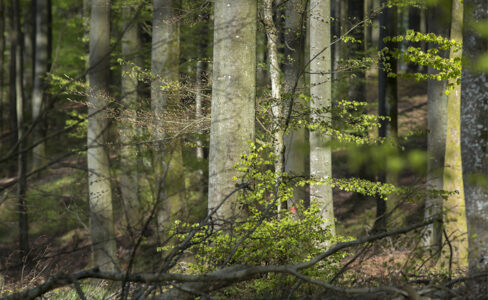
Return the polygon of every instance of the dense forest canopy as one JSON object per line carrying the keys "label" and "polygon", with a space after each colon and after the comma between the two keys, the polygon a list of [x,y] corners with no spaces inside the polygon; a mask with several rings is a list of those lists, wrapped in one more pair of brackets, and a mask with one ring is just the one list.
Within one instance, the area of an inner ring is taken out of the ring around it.
{"label": "dense forest canopy", "polygon": [[480,299],[488,295],[488,36],[488,0],[0,0],[0,299],[287,299]]}

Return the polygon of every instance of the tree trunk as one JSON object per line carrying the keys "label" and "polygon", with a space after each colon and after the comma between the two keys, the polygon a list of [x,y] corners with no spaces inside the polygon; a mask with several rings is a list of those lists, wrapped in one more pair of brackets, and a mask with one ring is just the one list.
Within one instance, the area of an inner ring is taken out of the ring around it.
{"label": "tree trunk", "polygon": [[[306,8],[306,3],[302,0],[291,0],[286,3],[285,14],[284,34],[285,48],[284,52],[285,56],[285,60],[283,68],[285,84],[284,91],[287,96],[284,103],[285,107],[285,116],[288,115],[288,110],[291,104],[290,101],[293,101],[293,111],[298,112],[306,110],[307,103],[297,95],[304,92],[304,76],[300,74],[305,65],[304,61],[305,33],[304,27]],[[308,165],[309,158],[307,129],[303,128],[292,129],[284,138],[285,148],[285,171],[291,176],[306,177],[309,172]],[[294,206],[300,201],[308,202],[307,195],[305,187],[295,187],[293,196],[287,203],[289,209]]]}
{"label": "tree trunk", "polygon": [[[208,84],[208,71],[207,73],[208,66],[207,59],[208,37],[209,31],[208,24],[210,17],[207,13],[200,15],[200,17],[202,24],[200,25],[199,32],[200,39],[198,45],[198,58],[196,72],[196,86],[195,109],[195,118],[199,121],[203,116],[203,101],[205,94],[205,89]],[[200,195],[203,200],[207,193],[207,183],[206,175],[203,168],[199,168],[197,177],[198,181]],[[203,130],[199,130],[199,135],[197,139],[196,158],[198,162],[202,163],[204,160],[204,147],[202,138],[203,134]]]}
{"label": "tree trunk", "polygon": [[29,95],[25,100],[27,108],[31,105],[30,101],[30,92],[32,91],[34,78],[35,74],[34,66],[35,54],[35,48],[34,48],[36,32],[36,16],[38,12],[36,10],[36,5],[37,0],[30,0],[29,5],[23,10],[23,20],[22,24],[24,33],[22,38],[23,40],[23,56],[22,56],[24,68],[23,73],[23,79],[24,95]]}
{"label": "tree trunk", "polygon": [[[385,69],[384,61],[380,61],[378,72],[378,115],[384,117],[389,117],[391,120],[382,120],[379,130],[379,137],[388,137],[395,153],[398,143],[398,120],[397,111],[398,101],[397,82],[396,78],[387,76],[388,72]],[[379,51],[387,47],[390,49],[395,49],[395,43],[384,43],[383,38],[390,36],[395,36],[397,29],[397,9],[395,6],[391,8],[384,8],[380,16]],[[377,206],[376,217],[376,221],[373,229],[378,232],[386,231],[387,227],[386,213],[387,211],[387,204],[381,197],[376,197]],[[385,182],[396,184],[396,175],[388,171],[388,161],[384,166],[385,170],[378,175],[378,181]],[[397,73],[397,61],[390,55],[384,58],[390,63],[391,72]],[[397,204],[392,197],[388,206],[390,210],[395,208]],[[387,1],[383,0],[380,5],[385,5]]]}
{"label": "tree trunk", "polygon": [[[361,70],[353,70],[349,79],[349,85],[348,96],[350,100],[359,101],[363,101],[366,99],[365,78],[365,71]],[[362,24],[354,29],[349,35],[355,38],[356,41],[361,41],[362,43],[356,42],[348,45],[349,51],[349,59],[361,59],[364,54],[364,25]],[[348,29],[350,29],[364,19],[364,0],[348,0],[347,14],[349,19],[349,24]]]}
{"label": "tree trunk", "polygon": [[[17,143],[18,139],[18,129],[17,114],[16,103],[17,99],[16,92],[16,61],[17,33],[13,11],[13,5],[10,5],[9,13],[8,17],[9,23],[9,31],[8,36],[10,44],[9,76],[9,110],[10,142],[10,148],[14,148]],[[17,176],[17,164],[13,162],[10,162],[9,166],[9,176]]]}
{"label": "tree trunk", "polygon": [[140,52],[142,49],[142,43],[138,27],[138,22],[133,20],[135,13],[135,9],[134,5],[125,5],[122,12],[123,26],[124,33],[122,39],[122,55],[124,62],[122,68],[121,88],[122,96],[122,102],[124,109],[122,113],[120,126],[121,156],[121,163],[120,186],[126,223],[129,230],[140,227],[142,213],[139,198],[139,176],[138,172],[139,162],[138,148],[136,144],[137,138],[141,133],[137,123],[137,111],[140,105],[138,93],[138,83],[137,74],[133,74],[133,66],[143,68],[143,61]]}
{"label": "tree trunk", "polygon": [[[4,125],[4,82],[5,75],[4,70],[5,60],[6,42],[5,40],[6,36],[6,24],[5,5],[3,0],[0,0],[0,135],[4,134],[3,133]],[[0,151],[4,150],[0,148]]]}
{"label": "tree trunk", "polygon": [[[281,69],[278,57],[278,44],[279,38],[277,30],[273,20],[273,0],[264,0],[263,4],[264,10],[264,22],[267,38],[268,58],[269,64],[273,103],[272,107],[274,136],[273,137],[273,149],[275,157],[274,166],[278,189],[281,179],[281,175],[284,171],[284,138],[283,121],[282,89],[280,80],[281,74]],[[281,201],[278,205],[278,213],[281,208]]]}
{"label": "tree trunk", "polygon": [[95,116],[88,119],[88,131],[87,136],[88,148],[87,153],[89,189],[90,229],[93,251],[93,264],[105,271],[115,271],[116,245],[114,230],[111,185],[108,153],[105,144],[106,140],[105,136],[109,126],[105,109],[108,103],[107,98],[109,94],[108,85],[109,81],[110,21],[110,0],[91,0],[91,11],[89,41],[89,83],[90,89],[88,99],[88,116],[98,112]]}
{"label": "tree trunk", "polygon": [[[444,211],[443,216],[445,229],[449,237],[454,250],[454,255],[453,260],[459,268],[464,268],[468,266],[467,257],[468,241],[466,237],[467,232],[466,213],[464,198],[464,193],[462,169],[460,120],[461,116],[461,86],[457,84],[456,79],[451,79],[450,83],[455,85],[455,89],[451,91],[448,97],[446,139],[446,143],[443,184],[443,190],[450,191],[457,191],[457,193],[450,195],[444,203]],[[452,0],[452,11],[450,39],[459,42],[463,41],[462,33],[463,5],[460,0]],[[449,59],[462,58],[462,53],[451,50]]]}
{"label": "tree trunk", "polygon": [[17,193],[19,220],[19,244],[22,257],[23,256],[27,255],[29,250],[28,237],[28,221],[27,208],[25,200],[27,186],[26,177],[26,157],[25,152],[22,151],[25,145],[24,128],[24,113],[23,108],[24,104],[23,83],[23,68],[22,57],[23,53],[22,40],[23,36],[20,25],[20,9],[18,1],[14,1],[12,5],[12,17],[13,21],[12,40],[12,44],[14,47],[12,53],[12,57],[15,61],[14,77],[10,79],[15,81],[16,116],[17,124],[17,139],[18,144],[17,151],[19,152],[17,160]]}
{"label": "tree trunk", "polygon": [[[310,67],[310,78],[311,110],[312,110],[311,117],[312,121],[324,120],[326,122],[331,122],[331,62],[331,37],[330,0],[311,0],[310,5],[310,56],[311,60]],[[320,130],[310,132],[310,176],[318,180],[332,178],[332,162],[330,142],[330,137],[325,135]],[[318,204],[321,210],[321,216],[325,221],[324,226],[328,228],[335,235],[332,189],[330,185],[311,185],[310,192],[311,203]],[[326,111],[319,115],[316,111],[322,109]]]}
{"label": "tree trunk", "polygon": [[[417,32],[421,32],[421,8],[420,8],[412,6],[408,8],[408,29],[413,30]],[[410,62],[408,65],[408,71],[412,73],[418,72],[418,65]],[[409,45],[413,47],[420,47],[420,43],[416,42],[409,42]]]}
{"label": "tree trunk", "polygon": [[[177,18],[177,14],[181,4],[179,0],[154,0],[151,69],[154,79],[151,84],[151,107],[155,120],[153,131],[153,139],[157,141],[157,148],[154,158],[157,188],[156,200],[160,208],[158,214],[158,225],[161,229],[170,222],[172,217],[182,209],[187,208],[184,204],[185,198],[184,192],[185,188],[182,149],[181,141],[177,137],[171,144],[162,142],[167,137],[160,123],[165,120],[167,112],[178,108],[180,99],[174,85],[179,79],[179,57],[180,47],[179,26]],[[170,85],[169,88],[161,87]]]}
{"label": "tree trunk", "polygon": [[[49,61],[48,44],[48,16],[49,4],[47,0],[36,0],[35,20],[36,24],[35,29],[35,67],[34,86],[32,94],[32,118],[35,122],[39,118],[44,104],[46,85],[46,77],[48,70]],[[43,165],[46,162],[45,143],[43,142],[33,149],[32,170],[36,169]],[[38,122],[33,133],[33,141],[35,142],[43,138],[42,133],[42,122]]]}
{"label": "tree trunk", "polygon": [[[428,80],[427,129],[428,129],[427,142],[427,153],[428,157],[427,172],[427,184],[428,188],[439,190],[443,189],[443,177],[444,157],[446,149],[447,103],[447,96],[445,92],[447,88],[447,80],[438,81],[436,80]],[[428,9],[429,18],[428,31],[444,37],[449,38],[450,11],[443,6],[440,8],[436,6]],[[437,251],[441,247],[442,241],[442,225],[439,221],[426,227],[424,239],[425,245],[433,251]],[[427,197],[425,207],[425,217],[430,218],[436,215],[440,216],[442,212],[442,197]],[[435,74],[438,72],[429,67],[429,74]],[[447,57],[448,53],[443,51],[438,54]],[[436,45],[430,45],[430,47],[436,47]]]}
{"label": "tree trunk", "polygon": [[254,137],[256,68],[256,38],[257,0],[243,0],[239,1],[227,0],[216,0],[214,10],[214,48],[211,123],[209,163],[209,194],[208,203],[209,213],[216,209],[215,218],[229,220],[242,214],[237,201],[237,194],[228,197],[236,188],[237,181],[232,180],[234,176],[239,177],[243,175],[232,166],[241,161],[241,155],[248,152],[249,146],[248,141],[253,141]]}
{"label": "tree trunk", "polygon": [[471,26],[482,24],[488,21],[488,6],[486,0],[464,0],[465,7],[463,37],[463,56],[469,63],[463,70],[462,78],[461,107],[461,138],[464,191],[467,212],[469,240],[469,267],[471,272],[480,272],[488,269],[488,215],[488,188],[486,182],[488,175],[488,109],[487,100],[488,90],[486,69],[477,70],[478,60],[488,52],[488,39]]}

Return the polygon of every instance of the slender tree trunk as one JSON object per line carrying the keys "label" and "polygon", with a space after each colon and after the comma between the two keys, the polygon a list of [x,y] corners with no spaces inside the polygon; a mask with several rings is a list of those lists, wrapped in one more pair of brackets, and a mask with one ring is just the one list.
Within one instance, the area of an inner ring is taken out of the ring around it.
{"label": "slender tree trunk", "polygon": [[[299,76],[304,66],[305,28],[306,1],[300,0],[291,0],[286,3],[285,12],[284,37],[284,46],[285,61],[283,66],[284,78],[284,92],[286,96],[284,103],[285,107],[284,115],[287,116],[291,104],[290,101],[293,101],[293,112],[301,112],[306,110],[307,103],[296,96],[300,93],[305,92],[304,87],[304,76]],[[306,177],[309,172],[308,165],[309,158],[307,129],[303,128],[290,129],[292,130],[284,137],[285,149],[285,171],[291,176]],[[287,203],[289,209],[294,206],[300,201],[308,202],[307,195],[305,187],[296,187],[293,196]]]}
{"label": "slender tree trunk", "polygon": [[[16,103],[17,99],[16,92],[16,69],[17,71],[16,62],[17,32],[16,30],[14,14],[13,13],[13,6],[14,5],[10,4],[9,15],[8,17],[9,21],[9,27],[10,31],[8,35],[10,44],[9,76],[9,110],[10,139],[10,148],[14,148],[17,143],[18,139],[18,127],[17,116]],[[9,176],[16,176],[17,172],[17,164],[10,161],[9,168]]]}
{"label": "slender tree trunk", "polygon": [[4,54],[6,50],[6,44],[5,40],[6,36],[6,24],[5,5],[3,0],[0,0],[0,135],[3,134],[4,124],[4,82],[5,82],[4,78],[5,74],[4,72],[5,58]]}
{"label": "slender tree trunk", "polygon": [[34,73],[35,72],[34,68],[35,50],[34,46],[35,42],[36,23],[36,4],[37,0],[30,0],[29,5],[22,9],[23,15],[23,22],[22,22],[24,34],[23,35],[23,63],[24,67],[23,74],[23,80],[24,94],[29,96],[25,100],[27,108],[31,105],[30,100],[30,93],[33,87]]}
{"label": "slender tree trunk", "polygon": [[[267,38],[268,58],[269,64],[273,103],[272,107],[274,136],[273,137],[273,149],[275,157],[274,165],[277,184],[279,186],[280,179],[284,169],[284,138],[283,121],[282,89],[280,80],[281,74],[281,69],[278,58],[278,44],[279,38],[277,30],[273,20],[273,0],[264,0],[263,4],[264,10],[264,21]],[[281,201],[278,205],[278,213],[281,208]]]}
{"label": "slender tree trunk", "polygon": [[[330,0],[311,0],[310,5],[310,55],[311,59],[310,68],[310,81],[311,107],[312,111],[311,116],[312,121],[323,120],[327,122],[331,122],[331,58],[331,31]],[[332,177],[332,162],[330,142],[330,137],[325,135],[320,130],[310,132],[310,174],[312,178],[319,179],[327,179]],[[311,202],[318,204],[321,209],[321,217],[326,221],[324,225],[335,235],[333,203],[332,190],[331,185],[311,185],[310,190]],[[321,114],[316,113],[317,109],[326,111]]]}
{"label": "slender tree trunk", "polygon": [[[420,32],[421,28],[421,8],[420,8],[412,6],[408,8],[408,29],[413,30],[417,32]],[[412,73],[414,73],[418,71],[418,65],[414,63],[409,63],[408,66],[408,71]],[[415,47],[419,47],[421,43],[415,42],[409,42],[410,46]]]}
{"label": "slender tree trunk", "polygon": [[210,212],[217,208],[215,218],[229,220],[242,214],[236,201],[237,195],[227,196],[236,189],[236,182],[231,178],[242,175],[233,166],[240,161],[242,154],[248,152],[249,146],[248,142],[254,139],[256,68],[256,36],[257,0],[243,0],[239,1],[227,0],[216,0],[214,10],[214,57],[213,61],[212,112],[210,139],[209,170],[209,190],[208,207]]}
{"label": "slender tree trunk", "polygon": [[110,0],[91,0],[91,11],[89,41],[89,82],[90,90],[88,98],[88,115],[99,112],[88,120],[87,151],[89,191],[90,223],[90,229],[93,251],[93,263],[105,271],[115,271],[116,245],[114,230],[110,174],[108,153],[106,147],[106,132],[109,126],[106,113],[104,111],[108,103],[107,98],[109,94],[108,85],[109,81],[110,21]]}
{"label": "slender tree trunk", "polygon": [[[446,147],[444,167],[443,190],[450,191],[457,191],[457,193],[450,195],[444,203],[444,226],[454,250],[454,255],[453,260],[459,267],[464,268],[468,265],[467,257],[468,241],[466,237],[467,232],[466,213],[464,197],[464,192],[462,168],[461,145],[461,132],[460,128],[461,122],[461,87],[454,78],[449,82],[456,86],[450,93],[448,97],[446,137]],[[463,5],[460,0],[452,0],[452,14],[450,39],[459,42],[463,40],[462,33]],[[451,50],[450,55],[450,59],[462,59],[462,53]]]}
{"label": "slender tree trunk", "polygon": [[[46,82],[46,77],[48,70],[49,61],[48,22],[48,16],[49,4],[47,0],[36,0],[35,20],[36,24],[35,39],[35,67],[34,86],[32,94],[32,118],[34,121],[39,118],[45,101]],[[43,142],[33,149],[33,156],[32,169],[34,170],[40,167],[46,162],[45,143]],[[34,142],[43,138],[42,133],[42,122],[38,122],[34,131],[33,138]]]}
{"label": "slender tree trunk", "polygon": [[[333,23],[334,25],[333,41],[338,39],[342,36],[341,27],[344,23],[341,18],[341,14],[343,9],[343,1],[339,0],[333,0],[333,16],[334,18]],[[342,53],[341,48],[341,42],[336,42],[333,46],[333,80],[337,79],[339,74],[338,70],[341,57]]]}
{"label": "slender tree trunk", "polygon": [[[198,58],[196,72],[196,87],[195,110],[195,119],[200,120],[203,116],[203,100],[205,95],[204,92],[208,84],[208,71],[207,54],[208,42],[209,28],[208,24],[210,17],[207,13],[200,15],[200,17],[202,24],[200,25],[199,32],[200,39],[198,45]],[[198,170],[199,192],[203,200],[207,193],[207,181],[204,170],[205,169],[201,168]],[[203,134],[203,131],[199,130],[199,135],[197,139],[196,157],[199,162],[204,162],[204,147],[202,138]]]}
{"label": "slender tree trunk", "polygon": [[[395,151],[398,144],[398,126],[397,107],[398,103],[397,80],[393,77],[388,77],[384,62],[380,61],[378,72],[378,86],[379,90],[378,101],[379,116],[385,117],[389,117],[389,120],[382,120],[379,132],[379,137],[388,137]],[[379,49],[380,51],[386,47],[393,50],[395,46],[393,43],[386,43],[382,40],[386,37],[396,35],[397,19],[397,12],[395,6],[391,8],[384,8],[380,18]],[[387,206],[384,200],[380,197],[376,197],[377,204],[376,219],[374,230],[380,232],[386,230],[387,226],[386,214],[387,210]],[[385,182],[396,184],[396,175],[388,171],[387,161],[384,169],[378,176],[378,181]],[[389,63],[390,71],[396,73],[397,69],[397,62],[392,56],[384,57]],[[394,209],[397,204],[393,199],[390,199],[389,210]],[[383,0],[380,5],[385,5],[387,1]]]}
{"label": "slender tree trunk", "polygon": [[[427,172],[427,187],[438,190],[443,189],[443,177],[444,157],[446,149],[447,103],[447,96],[445,92],[447,88],[447,80],[438,81],[429,79],[428,84],[427,127],[428,131],[427,140],[427,153],[428,157]],[[440,9],[438,6],[429,8],[428,11],[429,16],[428,31],[444,37],[449,37],[450,11],[442,5]],[[424,237],[425,245],[435,251],[439,250],[442,244],[442,225],[439,221],[426,227],[426,231]],[[425,207],[425,217],[429,218],[436,215],[440,216],[442,212],[442,197],[427,197]],[[429,67],[429,73],[434,74],[438,72]],[[445,51],[438,53],[445,57],[449,54]],[[432,45],[429,47],[436,47],[436,45]]]}
{"label": "slender tree trunk", "polygon": [[[349,80],[349,88],[348,95],[349,99],[356,101],[363,101],[366,99],[365,78],[365,72],[362,70],[354,70]],[[364,25],[359,25],[349,34],[362,43],[357,43],[348,44],[349,52],[349,58],[354,59],[361,59],[364,54]],[[347,11],[349,19],[349,28],[364,20],[364,0],[348,0],[348,4]]]}
{"label": "slender tree trunk", "polygon": [[464,191],[467,212],[469,241],[469,264],[470,272],[480,272],[488,269],[488,215],[488,189],[486,182],[488,175],[488,109],[487,100],[488,90],[486,69],[477,70],[478,60],[488,52],[488,39],[471,26],[487,23],[488,19],[488,6],[486,0],[464,0],[465,7],[463,37],[463,58],[469,62],[468,66],[463,69],[462,79],[461,106],[461,138]]}
{"label": "slender tree trunk", "polygon": [[20,25],[20,9],[18,1],[14,1],[12,5],[12,17],[13,21],[12,40],[12,44],[15,47],[12,52],[12,57],[15,61],[15,76],[10,79],[15,81],[16,106],[18,147],[17,149],[19,152],[17,160],[17,191],[19,222],[19,244],[22,256],[27,255],[29,250],[28,235],[28,221],[27,208],[25,200],[27,186],[26,177],[26,158],[25,154],[22,150],[25,144],[24,129],[24,112],[23,108],[24,104],[23,83],[23,71],[22,56],[23,52],[22,41],[23,36]]}
{"label": "slender tree trunk", "polygon": [[143,68],[143,61],[140,52],[142,49],[142,43],[138,27],[138,22],[133,20],[135,13],[135,6],[128,4],[124,6],[122,14],[124,33],[122,39],[122,54],[124,61],[122,68],[121,88],[124,110],[122,114],[120,127],[121,155],[121,164],[120,185],[126,223],[129,230],[137,228],[141,221],[141,205],[139,199],[139,178],[138,169],[139,165],[138,148],[136,144],[137,138],[141,133],[136,124],[137,118],[137,111],[140,106],[140,102],[138,94],[138,83],[137,74],[133,74],[133,66]]}
{"label": "slender tree trunk", "polygon": [[[170,143],[164,144],[165,134],[160,124],[165,118],[166,112],[178,108],[179,100],[178,92],[172,87],[179,79],[179,54],[180,50],[179,25],[177,18],[177,13],[181,4],[180,0],[153,0],[154,9],[152,43],[151,71],[154,78],[151,85],[151,106],[155,119],[153,131],[153,137],[158,144],[154,159],[157,186],[158,190],[156,196],[157,202],[162,204],[158,213],[158,225],[161,229],[170,222],[172,216],[185,208],[185,184],[181,141],[177,139]],[[161,88],[169,84],[170,88]]]}

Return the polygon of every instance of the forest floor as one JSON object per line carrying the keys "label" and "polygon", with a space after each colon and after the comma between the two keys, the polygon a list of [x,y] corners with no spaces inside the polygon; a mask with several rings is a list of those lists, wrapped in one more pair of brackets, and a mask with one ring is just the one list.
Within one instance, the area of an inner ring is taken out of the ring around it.
{"label": "forest floor", "polygon": [[[46,176],[33,181],[31,194],[41,201],[32,202],[29,210],[33,213],[31,217],[31,235],[33,266],[28,269],[22,268],[22,263],[17,260],[15,202],[0,204],[0,238],[3,242],[0,246],[0,279],[2,275],[7,285],[2,285],[0,281],[0,295],[5,288],[16,289],[42,282],[46,277],[58,271],[73,272],[86,268],[90,261],[90,242],[84,221],[86,217],[77,213],[85,209],[84,188],[86,181],[83,170],[74,170],[72,166],[82,166],[83,162],[74,159],[51,171]],[[372,197],[361,197],[352,193],[334,190],[334,203],[338,233],[347,236],[362,236],[371,230],[375,218],[376,204]],[[426,83],[407,79],[399,79],[399,125],[401,137],[426,128],[427,108]],[[392,262],[396,265],[400,262],[406,263],[409,253],[406,249],[393,244],[392,239],[378,245],[375,251],[366,252],[361,259],[352,264],[352,268],[357,270],[365,282],[373,278],[385,278],[395,272]],[[423,203],[408,203],[401,208],[408,221],[421,221],[423,217]],[[408,139],[402,141],[407,151],[417,149],[426,150],[426,137],[424,129],[423,134],[413,135]],[[423,184],[422,176],[408,169],[399,175],[399,185]],[[376,79],[372,77],[367,79],[372,88],[367,88],[368,100],[371,104],[371,113],[375,112],[375,102],[377,98]],[[124,256],[129,254],[129,243],[120,243],[118,252]],[[334,160],[344,164],[347,154],[343,152],[335,152]],[[346,171],[337,172],[334,176],[347,176],[352,174],[345,168]],[[13,178],[0,178],[0,186],[9,182]]]}

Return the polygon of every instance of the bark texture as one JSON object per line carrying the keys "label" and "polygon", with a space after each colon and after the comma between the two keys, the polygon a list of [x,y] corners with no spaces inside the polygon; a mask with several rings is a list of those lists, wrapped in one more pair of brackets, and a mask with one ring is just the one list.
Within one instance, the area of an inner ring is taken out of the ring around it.
{"label": "bark texture", "polygon": [[[291,115],[293,118],[296,114],[306,110],[306,102],[296,96],[304,91],[304,77],[300,74],[304,66],[304,59],[305,33],[304,27],[306,3],[302,0],[291,0],[286,2],[284,32],[284,45],[285,61],[283,65],[284,78],[285,108],[284,114],[288,116],[288,108],[293,110]],[[308,152],[308,137],[306,128],[298,128],[294,129],[290,129],[288,134],[284,136],[285,150],[285,170],[290,176],[305,177],[309,173],[308,164],[309,153]],[[293,196],[288,203],[289,208],[299,201],[303,201],[307,202],[307,195],[305,187],[296,187]]]}
{"label": "bark texture", "polygon": [[113,219],[112,196],[108,155],[106,147],[106,132],[109,126],[106,114],[104,110],[108,102],[109,65],[110,37],[110,0],[91,0],[91,10],[89,40],[89,80],[90,92],[88,98],[88,115],[98,112],[88,120],[87,144],[88,148],[87,153],[89,189],[90,231],[93,248],[93,262],[95,266],[99,266],[102,270],[111,271],[115,270],[116,248]]}
{"label": "bark texture", "polygon": [[141,205],[139,199],[139,173],[138,175],[139,159],[138,148],[136,144],[138,137],[141,133],[137,126],[137,111],[141,104],[139,99],[137,74],[134,73],[133,66],[142,68],[144,63],[140,54],[142,47],[142,43],[138,27],[138,22],[134,20],[136,11],[134,6],[126,5],[123,9],[123,30],[125,31],[122,38],[122,54],[124,61],[122,68],[121,88],[122,96],[122,102],[124,109],[121,116],[120,133],[120,138],[122,146],[121,151],[121,164],[120,185],[126,221],[128,228],[139,227],[141,220]]}
{"label": "bark texture", "polygon": [[464,190],[467,211],[469,242],[469,265],[471,273],[488,269],[488,212],[488,189],[487,184],[488,174],[488,81],[486,69],[482,70],[476,69],[478,59],[488,52],[488,40],[470,25],[488,21],[488,2],[484,0],[464,0],[465,5],[463,37],[463,57],[471,64],[464,68],[462,76],[461,109],[461,137]]}
{"label": "bark texture", "polygon": [[[35,57],[34,61],[35,65],[34,70],[34,85],[32,95],[32,119],[37,120],[40,116],[45,98],[46,82],[46,76],[48,71],[49,57],[48,10],[50,9],[48,0],[36,0],[35,21]],[[32,168],[34,170],[40,167],[46,162],[45,144],[43,141],[33,149]],[[34,142],[42,138],[42,122],[38,122],[33,135]]]}
{"label": "bark texture", "polygon": [[[447,96],[445,92],[447,88],[447,80],[438,81],[436,80],[428,80],[428,101],[427,108],[428,112],[427,121],[427,127],[428,131],[427,138],[427,153],[428,157],[427,172],[427,187],[438,190],[443,189],[443,173],[446,139],[447,113]],[[442,6],[440,8],[437,6],[428,9],[428,31],[444,37],[449,37],[450,19],[450,11]],[[425,241],[425,246],[429,247],[434,251],[438,250],[441,246],[442,238],[442,224],[436,222],[426,228]],[[427,219],[435,215],[441,215],[442,211],[442,197],[430,197],[426,199],[425,219]],[[434,74],[438,72],[429,67],[429,73]],[[444,50],[440,55],[447,57],[448,53]],[[434,44],[428,47],[436,47]]]}
{"label": "bark texture", "polygon": [[161,207],[158,213],[158,224],[161,229],[170,222],[172,217],[184,208],[185,196],[182,149],[181,142],[178,137],[174,138],[171,143],[164,143],[165,139],[169,138],[164,131],[162,124],[167,118],[167,112],[178,108],[180,99],[176,85],[179,79],[179,64],[180,42],[178,12],[181,5],[180,0],[153,0],[154,7],[152,41],[151,70],[154,79],[151,84],[151,108],[154,115],[153,138],[156,142],[156,152],[153,159],[156,178],[156,198]]}
{"label": "bark texture", "polygon": [[[272,91],[273,105],[272,104],[273,124],[274,135],[273,138],[273,149],[275,157],[274,165],[277,182],[277,187],[279,186],[281,175],[284,170],[284,139],[283,116],[282,88],[280,80],[281,76],[281,69],[278,57],[278,44],[279,38],[277,29],[273,20],[273,0],[264,0],[263,4],[264,10],[264,22],[267,38],[267,45],[269,66]],[[278,213],[281,208],[281,201],[278,205]]]}
{"label": "bark texture", "polygon": [[[461,119],[461,86],[456,84],[456,80],[449,81],[457,86],[451,91],[448,97],[445,154],[443,181],[443,190],[450,191],[456,191],[457,193],[449,196],[444,203],[443,212],[444,226],[454,250],[454,255],[453,260],[458,267],[464,268],[468,265],[467,256],[468,243],[467,234],[466,209],[465,208],[463,178],[462,169],[460,117]],[[452,14],[450,39],[462,42],[462,33],[463,5],[460,0],[452,0]],[[462,54],[461,51],[455,52],[451,50],[450,55],[450,59],[461,58]]]}
{"label": "bark texture", "polygon": [[18,205],[19,239],[19,246],[22,256],[27,255],[29,251],[28,234],[28,219],[26,201],[26,192],[27,188],[26,175],[26,156],[23,150],[25,144],[24,127],[24,100],[23,77],[23,48],[22,44],[23,34],[21,30],[20,11],[19,1],[15,1],[11,4],[12,22],[11,42],[13,47],[11,54],[12,60],[15,60],[12,76],[10,80],[14,82],[15,88],[15,100],[17,139],[19,153],[17,157],[17,197]]}
{"label": "bark texture", "polygon": [[232,179],[241,175],[233,166],[240,161],[242,154],[247,152],[249,147],[248,142],[254,139],[256,67],[256,32],[257,2],[253,0],[234,1],[230,0],[216,0],[214,8],[214,48],[211,117],[210,149],[209,158],[209,192],[208,205],[209,211],[218,207],[223,202],[217,211],[216,218],[227,220],[240,215],[240,209],[236,199],[236,194],[224,200],[235,189],[238,182]]}
{"label": "bark texture", "polygon": [[[331,39],[330,0],[311,0],[310,5],[310,55],[311,59],[310,68],[310,78],[311,110],[312,110],[311,117],[312,121],[325,120],[323,121],[331,123],[331,68],[332,64],[331,51]],[[330,137],[319,130],[310,132],[310,176],[318,180],[332,178],[332,162],[330,142]],[[335,234],[332,189],[330,185],[312,185],[310,188],[310,194],[311,202],[318,204],[321,209],[321,215],[325,222],[324,225],[330,229]],[[316,113],[317,110],[325,110],[320,114]]]}
{"label": "bark texture", "polygon": [[[389,62],[389,70],[385,69],[387,64],[381,59],[378,70],[378,115],[384,117],[388,117],[390,120],[381,120],[381,126],[379,129],[379,136],[383,138],[389,138],[389,144],[392,148],[395,154],[398,143],[398,90],[396,78],[387,76],[389,72],[397,73],[397,61],[390,55],[386,54],[384,59]],[[397,13],[396,8],[389,8],[385,7],[380,15],[379,44],[380,51],[386,47],[389,49],[394,49],[395,43],[385,43],[383,39],[390,36],[395,36],[397,32]],[[387,228],[387,221],[386,217],[387,209],[387,204],[382,198],[377,197],[376,221],[374,227],[374,231],[385,231]],[[378,175],[378,179],[382,182],[386,182],[396,184],[396,175],[388,171],[388,162],[386,161],[384,166],[384,171]],[[395,197],[391,197],[388,204],[388,209],[390,210],[395,208],[397,204]],[[382,0],[380,5],[385,5],[388,1]]]}
{"label": "bark texture", "polygon": [[[349,80],[349,85],[348,96],[350,100],[359,101],[363,101],[366,99],[365,76],[365,70],[354,70]],[[354,29],[350,34],[357,41],[361,41],[362,43],[355,42],[347,45],[348,49],[349,59],[361,59],[364,52],[364,46],[365,28],[363,24],[361,24]],[[349,19],[349,23],[348,30],[355,26],[364,19],[364,7],[365,5],[364,0],[348,0],[347,9],[347,15]]]}

